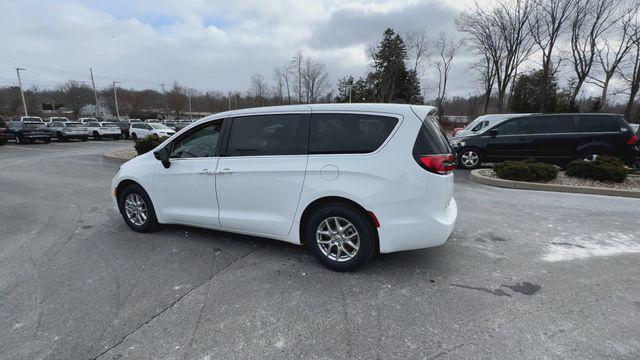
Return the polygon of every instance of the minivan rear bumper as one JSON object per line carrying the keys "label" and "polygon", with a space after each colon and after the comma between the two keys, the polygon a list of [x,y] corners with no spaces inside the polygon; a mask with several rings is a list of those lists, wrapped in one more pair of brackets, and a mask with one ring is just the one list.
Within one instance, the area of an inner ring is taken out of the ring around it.
{"label": "minivan rear bumper", "polygon": [[443,209],[434,213],[430,211],[426,214],[415,214],[419,216],[404,217],[402,221],[400,217],[394,217],[397,221],[386,222],[384,217],[380,215],[381,226],[378,230],[380,243],[380,252],[385,253],[426,248],[439,246],[445,243],[451,235],[455,227],[457,216],[457,203],[452,196],[447,206]]}

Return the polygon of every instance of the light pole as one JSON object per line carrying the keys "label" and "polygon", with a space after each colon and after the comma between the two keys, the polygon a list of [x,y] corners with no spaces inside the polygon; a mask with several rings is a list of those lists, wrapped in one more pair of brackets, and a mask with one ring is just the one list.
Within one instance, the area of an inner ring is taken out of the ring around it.
{"label": "light pole", "polygon": [[22,85],[21,81],[20,72],[21,71],[27,70],[23,68],[16,68],[17,75],[19,83],[19,87],[20,89],[21,95],[24,111],[25,116],[28,116],[28,113],[25,99]]}
{"label": "light pole", "polygon": [[350,85],[348,86],[349,98],[349,103],[352,103],[352,86],[354,85]]}
{"label": "light pole", "polygon": [[113,81],[113,87],[115,103],[116,112],[118,121],[120,121],[119,112],[117,95],[116,88],[116,84],[118,84],[121,82],[117,81]]}
{"label": "light pole", "polygon": [[168,102],[165,88],[165,84],[164,82],[158,85],[162,88],[163,96],[164,96],[165,108],[166,115],[165,120],[169,120],[169,113]]}

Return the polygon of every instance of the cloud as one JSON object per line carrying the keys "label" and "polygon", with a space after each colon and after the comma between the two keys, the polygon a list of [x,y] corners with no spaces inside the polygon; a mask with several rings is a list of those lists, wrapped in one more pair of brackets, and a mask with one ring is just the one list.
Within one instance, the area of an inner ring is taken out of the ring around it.
{"label": "cloud", "polygon": [[[60,1],[11,0],[0,2],[0,13],[4,14],[0,29],[3,39],[3,51],[0,55],[0,86],[15,83],[14,67],[19,65],[28,68],[24,73],[26,86],[52,87],[69,79],[89,81],[88,68],[93,67],[99,89],[109,86],[112,80],[121,81],[121,87],[158,89],[158,83],[178,81],[184,86],[204,90],[246,90],[249,85],[249,75],[260,72],[269,81],[274,67],[288,62],[298,50],[327,64],[332,82],[347,74],[362,75],[369,70],[368,47],[379,40],[385,28],[392,27],[401,33],[412,28],[424,28],[434,36],[441,31],[454,31],[454,21],[464,1],[416,0],[362,1],[333,0],[311,1],[296,0],[266,1],[262,0],[220,1],[195,0],[187,1],[153,0],[128,1],[72,0]],[[468,94],[472,88],[462,62],[455,66],[449,94]]]}
{"label": "cloud", "polygon": [[430,34],[434,36],[443,31],[450,32],[454,30],[454,20],[458,13],[457,9],[438,1],[425,1],[423,2],[403,2],[384,6],[362,5],[349,6],[333,11],[330,17],[315,30],[309,40],[313,46],[321,47],[338,47],[364,43],[372,43],[378,40],[385,29],[389,27],[394,28],[397,32],[402,33],[412,29],[423,28]]}

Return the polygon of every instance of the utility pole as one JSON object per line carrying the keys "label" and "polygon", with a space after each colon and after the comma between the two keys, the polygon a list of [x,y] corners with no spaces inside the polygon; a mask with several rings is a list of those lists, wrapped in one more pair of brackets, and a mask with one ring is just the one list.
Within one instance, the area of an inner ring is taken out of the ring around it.
{"label": "utility pole", "polygon": [[97,93],[96,90],[92,69],[90,66],[90,75],[93,89],[95,100],[95,108],[94,115],[98,118],[100,118],[100,111]]}
{"label": "utility pole", "polygon": [[169,115],[168,102],[166,93],[165,88],[165,84],[164,82],[158,85],[162,88],[163,95],[164,97],[165,107],[166,116],[165,120],[167,120],[169,119]]}
{"label": "utility pole", "polygon": [[20,72],[25,70],[27,69],[21,68],[16,68],[16,70],[18,78],[21,95],[24,111],[25,116],[28,116],[28,113],[22,85],[21,81]]}
{"label": "utility pole", "polygon": [[229,92],[228,95],[228,110],[231,110],[231,92]]}
{"label": "utility pole", "polygon": [[348,89],[349,91],[349,103],[352,103],[352,85],[349,85]]}
{"label": "utility pole", "polygon": [[119,111],[117,95],[116,88],[116,84],[118,84],[121,82],[117,81],[113,81],[113,87],[115,103],[116,112],[118,121],[120,121]]}
{"label": "utility pole", "polygon": [[190,123],[192,120],[192,104],[191,97],[192,91],[190,90],[187,91],[188,97],[189,113],[189,117]]}

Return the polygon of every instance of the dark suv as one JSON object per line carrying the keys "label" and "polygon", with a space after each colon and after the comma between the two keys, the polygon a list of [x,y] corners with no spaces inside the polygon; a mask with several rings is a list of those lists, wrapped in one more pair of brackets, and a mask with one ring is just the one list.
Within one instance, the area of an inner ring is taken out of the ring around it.
{"label": "dark suv", "polygon": [[15,140],[17,144],[22,144],[28,142],[33,142],[39,140],[47,143],[51,143],[51,134],[46,125],[41,122],[18,120],[10,123],[8,130],[15,136]]}
{"label": "dark suv", "polygon": [[473,135],[452,140],[457,152],[460,167],[468,169],[477,168],[483,162],[495,162],[532,158],[564,166],[573,159],[592,159],[598,155],[608,155],[620,158],[630,165],[637,165],[640,154],[640,149],[637,137],[622,116],[610,114],[550,114],[519,117],[507,120]]}

